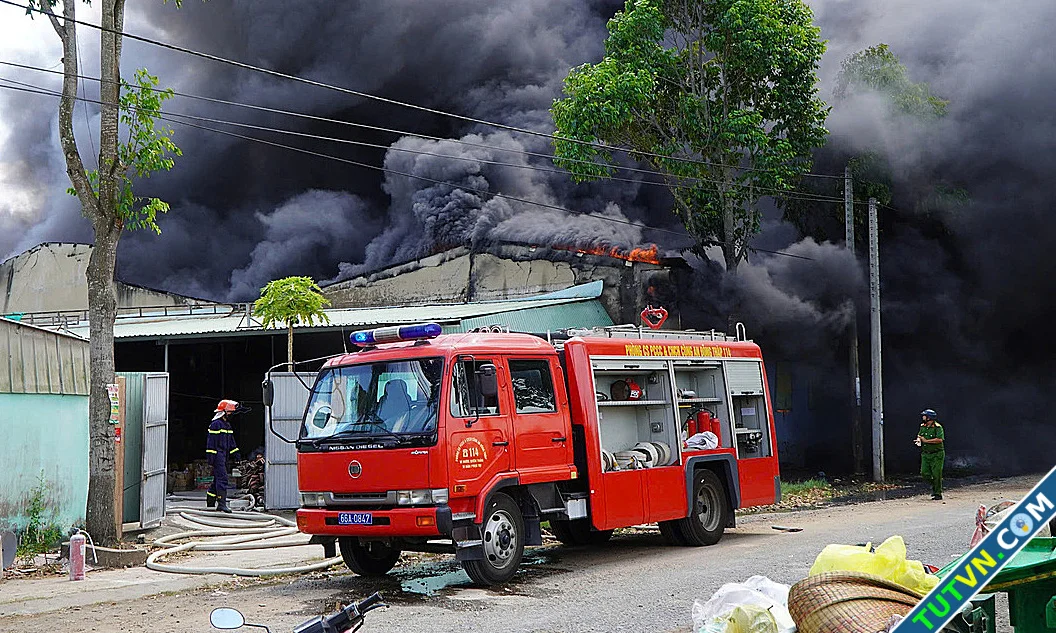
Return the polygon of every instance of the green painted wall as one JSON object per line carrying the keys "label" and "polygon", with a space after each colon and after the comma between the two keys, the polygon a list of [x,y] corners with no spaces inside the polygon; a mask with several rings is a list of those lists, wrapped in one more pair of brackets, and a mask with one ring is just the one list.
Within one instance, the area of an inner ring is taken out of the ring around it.
{"label": "green painted wall", "polygon": [[26,522],[25,505],[43,470],[47,489],[46,504],[50,511],[46,519],[64,528],[83,523],[86,510],[89,476],[88,396],[75,395],[23,394],[0,393],[0,527],[23,528]]}

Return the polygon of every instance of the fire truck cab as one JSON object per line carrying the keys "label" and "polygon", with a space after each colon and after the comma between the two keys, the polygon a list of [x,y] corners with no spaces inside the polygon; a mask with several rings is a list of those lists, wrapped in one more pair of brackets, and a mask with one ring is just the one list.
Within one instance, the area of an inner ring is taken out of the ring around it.
{"label": "fire truck cab", "polygon": [[488,332],[443,335],[435,323],[354,333],[351,339],[361,350],[326,361],[312,388],[297,443],[301,508],[297,513],[297,527],[332,549],[335,540],[349,569],[361,575],[384,575],[395,565],[402,551],[452,552],[477,584],[499,584],[514,576],[526,546],[542,544],[542,522],[564,544],[604,543],[616,528],[659,522],[664,539],[675,545],[713,545],[734,522],[734,509],[775,502],[781,495],[774,426],[760,349],[752,342],[716,333],[656,331],[633,327],[570,331],[560,337]]}

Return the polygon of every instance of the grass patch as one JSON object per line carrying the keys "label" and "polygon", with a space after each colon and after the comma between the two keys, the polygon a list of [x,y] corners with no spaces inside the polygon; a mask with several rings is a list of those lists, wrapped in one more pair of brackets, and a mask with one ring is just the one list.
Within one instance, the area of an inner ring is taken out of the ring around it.
{"label": "grass patch", "polygon": [[821,491],[832,490],[833,488],[829,482],[821,479],[812,478],[801,482],[790,482],[788,483],[782,482],[781,488],[782,492],[782,497],[789,496],[799,496],[813,494],[817,493]]}

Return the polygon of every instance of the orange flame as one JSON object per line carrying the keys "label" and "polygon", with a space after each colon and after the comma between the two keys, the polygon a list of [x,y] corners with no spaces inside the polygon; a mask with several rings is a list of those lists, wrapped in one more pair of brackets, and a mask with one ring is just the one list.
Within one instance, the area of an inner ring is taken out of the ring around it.
{"label": "orange flame", "polygon": [[635,248],[628,252],[623,250],[618,247],[606,247],[600,246],[588,248],[562,247],[555,247],[563,250],[570,250],[578,253],[610,257],[627,261],[648,263],[657,265],[661,264],[657,245],[653,244],[646,248]]}

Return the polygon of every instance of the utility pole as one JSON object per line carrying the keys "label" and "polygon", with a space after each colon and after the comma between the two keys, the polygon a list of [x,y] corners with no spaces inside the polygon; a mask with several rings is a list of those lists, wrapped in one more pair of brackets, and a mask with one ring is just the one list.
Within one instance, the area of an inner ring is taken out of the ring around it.
{"label": "utility pole", "polygon": [[872,429],[873,457],[873,480],[881,483],[885,481],[884,463],[883,401],[882,392],[880,298],[877,205],[875,198],[870,198],[868,203],[870,302],[871,329]]}
{"label": "utility pole", "polygon": [[[863,473],[864,456],[863,439],[861,420],[861,393],[858,346],[857,312],[853,297],[851,303],[851,318],[849,337],[851,386],[854,397],[854,403],[851,420],[852,430],[852,447],[853,467],[855,473]],[[855,223],[853,193],[853,182],[849,164],[845,169],[844,182],[845,224],[845,233],[846,247],[853,256],[855,252]]]}

